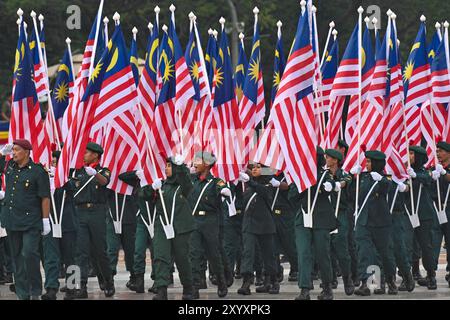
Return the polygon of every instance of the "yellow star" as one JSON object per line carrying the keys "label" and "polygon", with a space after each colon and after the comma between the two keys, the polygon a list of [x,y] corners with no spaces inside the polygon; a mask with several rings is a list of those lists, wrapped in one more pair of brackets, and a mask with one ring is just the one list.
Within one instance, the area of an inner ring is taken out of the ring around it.
{"label": "yellow star", "polygon": [[435,57],[435,51],[433,50],[431,50],[428,56],[430,58],[434,59]]}
{"label": "yellow star", "polygon": [[218,68],[215,72],[214,77],[214,81],[217,87],[221,87],[219,86],[223,84],[224,76],[223,78],[224,72],[223,73],[222,68]]}
{"label": "yellow star", "polygon": [[55,98],[58,103],[61,103],[67,100],[67,98],[69,95],[69,89],[68,85],[64,82],[63,82],[56,88],[55,89]]}
{"label": "yellow star", "polygon": [[190,71],[192,79],[197,82],[199,82],[200,76],[200,71],[198,63],[197,63],[194,61],[190,67]]}
{"label": "yellow star", "polygon": [[256,82],[258,81],[259,77],[260,70],[260,66],[259,59],[258,60],[254,60],[250,63],[249,70],[249,75],[251,76],[251,80],[253,80]]}
{"label": "yellow star", "polygon": [[102,70],[103,64],[102,60],[100,60],[95,67],[91,76],[90,81],[93,82],[99,77],[100,73]]}
{"label": "yellow star", "polygon": [[279,72],[275,72],[273,82],[274,87],[277,88],[278,88],[279,85],[281,81],[280,73]]}
{"label": "yellow star", "polygon": [[239,102],[242,100],[243,94],[243,90],[242,86],[237,86],[236,89],[236,95],[238,99],[238,103]]}
{"label": "yellow star", "polygon": [[173,77],[174,73],[174,65],[172,65],[165,51],[163,51],[161,55],[160,62],[164,62],[164,74],[162,75],[162,79],[164,83],[166,83]]}
{"label": "yellow star", "polygon": [[414,62],[409,60],[405,68],[404,73],[404,82],[409,81],[409,80],[412,76],[414,69]]}

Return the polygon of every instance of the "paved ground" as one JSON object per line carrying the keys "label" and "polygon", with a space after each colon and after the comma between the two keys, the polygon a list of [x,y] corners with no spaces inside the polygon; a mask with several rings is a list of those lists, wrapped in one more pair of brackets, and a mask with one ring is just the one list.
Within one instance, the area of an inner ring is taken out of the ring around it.
{"label": "paved ground", "polygon": [[[450,289],[445,279],[445,260],[441,259],[437,275],[438,285],[438,289],[434,291],[429,291],[425,288],[419,287],[412,293],[400,293],[396,296],[390,296],[388,295],[378,296],[373,295],[363,299],[367,300],[374,300],[387,299],[391,300],[416,299],[425,300],[429,299],[444,300],[450,300]],[[256,294],[252,286],[252,296],[243,297],[237,294],[237,290],[240,286],[243,280],[237,280],[229,290],[229,294],[225,299],[242,300],[262,300],[273,299],[292,300],[298,295],[299,291],[296,283],[287,282],[287,277],[289,273],[289,264],[284,264],[285,280],[281,285],[280,295]],[[115,281],[117,294],[113,299],[120,300],[151,300],[153,295],[148,293],[142,294],[137,294],[128,290],[125,285],[128,280],[128,276],[124,267],[123,258],[121,258],[119,265],[119,274],[115,277]],[[104,300],[105,298],[102,292],[100,292],[96,278],[90,278],[89,283],[89,299],[94,300]],[[175,284],[169,290],[169,299],[181,299],[182,288],[179,281],[177,273],[175,273]],[[217,288],[208,282],[208,289],[200,291],[200,295],[201,299],[210,300],[218,299],[216,292]],[[355,296],[349,297],[345,296],[341,278],[339,280],[339,285],[338,289],[334,291],[335,295],[335,299],[357,300],[362,298]],[[0,300],[12,300],[16,299],[15,295],[9,291],[8,286],[0,286]],[[312,293],[312,299],[316,299],[316,296],[320,293],[319,281],[314,281],[315,289]],[[150,278],[150,272],[146,276],[146,290],[153,284]],[[63,299],[63,294],[59,293],[58,299]]]}

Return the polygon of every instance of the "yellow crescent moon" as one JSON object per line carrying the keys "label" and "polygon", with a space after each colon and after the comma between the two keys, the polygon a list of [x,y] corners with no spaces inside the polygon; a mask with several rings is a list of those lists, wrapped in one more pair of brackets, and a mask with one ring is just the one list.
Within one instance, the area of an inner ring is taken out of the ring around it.
{"label": "yellow crescent moon", "polygon": [[21,59],[20,53],[16,48],[15,63],[14,72],[15,74],[18,69],[20,62],[20,57]]}
{"label": "yellow crescent moon", "polygon": [[169,38],[168,40],[168,44],[173,54],[174,50],[174,45],[172,39]]}
{"label": "yellow crescent moon", "polygon": [[106,72],[108,72],[113,69],[116,65],[118,60],[119,54],[118,48],[116,48],[112,57],[111,60],[110,64]]}
{"label": "yellow crescent moon", "polygon": [[365,67],[366,61],[366,54],[364,48],[361,48],[361,55],[362,63],[361,68],[363,69]]}
{"label": "yellow crescent moon", "polygon": [[153,43],[150,51],[150,55],[148,59],[149,61],[149,68],[155,73],[157,73],[155,66],[153,66],[153,58],[156,51],[159,45],[159,40],[155,40]]}
{"label": "yellow crescent moon", "polygon": [[58,72],[65,71],[69,76],[69,69],[67,65],[63,64],[61,64],[58,70]]}
{"label": "yellow crescent moon", "polygon": [[21,49],[21,57],[23,58],[25,55],[25,46],[26,45],[22,44]]}
{"label": "yellow crescent moon", "polygon": [[190,50],[190,56],[192,56],[192,53],[195,48],[196,47],[195,42],[193,42]]}

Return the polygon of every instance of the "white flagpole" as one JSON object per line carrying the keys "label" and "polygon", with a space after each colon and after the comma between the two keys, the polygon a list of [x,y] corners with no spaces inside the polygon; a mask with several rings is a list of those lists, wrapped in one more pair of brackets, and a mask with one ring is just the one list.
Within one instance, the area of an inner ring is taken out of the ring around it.
{"label": "white flagpole", "polygon": [[335,22],[333,21],[331,21],[329,25],[329,31],[326,42],[323,53],[320,65],[322,67],[325,61],[326,56],[327,52],[327,51],[331,37],[333,33],[333,31],[335,27]]}
{"label": "white flagpole", "polygon": [[97,47],[100,29],[102,13],[103,12],[104,0],[101,0],[97,16],[96,23],[97,21],[96,32],[95,37],[93,50],[92,55],[89,72],[89,79],[90,79],[93,73],[95,65],[94,66]]}
{"label": "white flagpole", "polygon": [[105,39],[105,45],[107,48],[109,41],[109,32],[108,28],[109,20],[107,16],[105,16],[105,18],[103,20],[104,27]]}
{"label": "white flagpole", "polygon": [[69,55],[70,63],[71,63],[71,67],[72,77],[75,83],[75,75],[74,70],[73,59],[71,47],[71,39],[69,38],[67,38],[66,41],[67,46]]}
{"label": "white flagpole", "polygon": [[[360,166],[361,148],[361,140],[360,142],[361,134],[361,120],[362,98],[362,39],[362,15],[365,10],[361,7],[358,8],[359,19],[358,26],[359,26],[358,39],[358,58],[359,66],[358,70],[359,74],[359,79],[358,110],[358,127],[357,131],[358,137],[357,135],[358,156],[357,165]],[[356,191],[355,212],[355,216],[357,219],[358,215],[359,207],[359,191],[360,173],[358,173],[356,179]]]}

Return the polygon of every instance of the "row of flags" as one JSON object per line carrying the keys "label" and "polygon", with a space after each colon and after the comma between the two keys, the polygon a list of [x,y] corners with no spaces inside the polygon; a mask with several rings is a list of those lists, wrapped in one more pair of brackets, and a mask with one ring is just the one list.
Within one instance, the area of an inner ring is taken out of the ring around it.
{"label": "row of flags", "polygon": [[[34,159],[48,166],[51,158],[51,150],[63,146],[55,177],[56,188],[68,182],[70,169],[82,167],[85,145],[94,140],[106,149],[101,163],[112,171],[110,188],[119,193],[130,194],[132,190],[117,177],[122,173],[142,169],[145,179],[140,182],[144,185],[164,176],[165,159],[180,153],[189,163],[197,151],[212,151],[218,159],[213,174],[227,181],[235,181],[248,162],[255,161],[285,172],[287,178],[302,192],[317,182],[316,147],[336,148],[340,139],[346,140],[350,147],[343,169],[349,171],[355,166],[364,164],[363,150],[381,150],[387,154],[387,172],[399,180],[407,179],[408,146],[426,141],[431,165],[435,158],[434,143],[439,139],[450,140],[448,103],[450,98],[448,27],[443,35],[438,27],[432,42],[427,47],[425,18],[421,19],[419,31],[403,72],[401,64],[395,16],[390,15],[384,39],[375,29],[375,47],[368,19],[364,28],[361,12],[344,54],[340,60],[338,32],[330,32],[321,62],[317,30],[316,10],[310,1],[302,3],[296,35],[287,59],[284,53],[280,21],[275,54],[270,111],[267,123],[261,52],[259,10],[254,8],[255,20],[251,53],[247,59],[242,35],[240,39],[238,65],[233,68],[224,19],[220,19],[221,33],[210,29],[206,51],[202,49],[196,17],[191,12],[189,42],[184,52],[176,33],[175,6],[169,7],[172,13],[169,25],[160,26],[158,7],[154,24],[150,24],[144,68],[139,75],[136,35],[138,30],[133,30],[131,50],[127,50],[118,14],[114,15],[115,29],[110,39],[101,21],[103,6],[102,1],[85,47],[82,65],[75,78],[69,43],[58,71],[54,87],[50,93],[46,61],[44,28],[43,23],[28,36],[21,18],[14,73],[12,118],[10,129],[10,140],[25,138],[32,142]],[[45,95],[51,96],[48,114],[42,120],[38,98]],[[259,126],[263,129],[255,141],[255,133]],[[343,119],[348,106],[345,126]]]}

